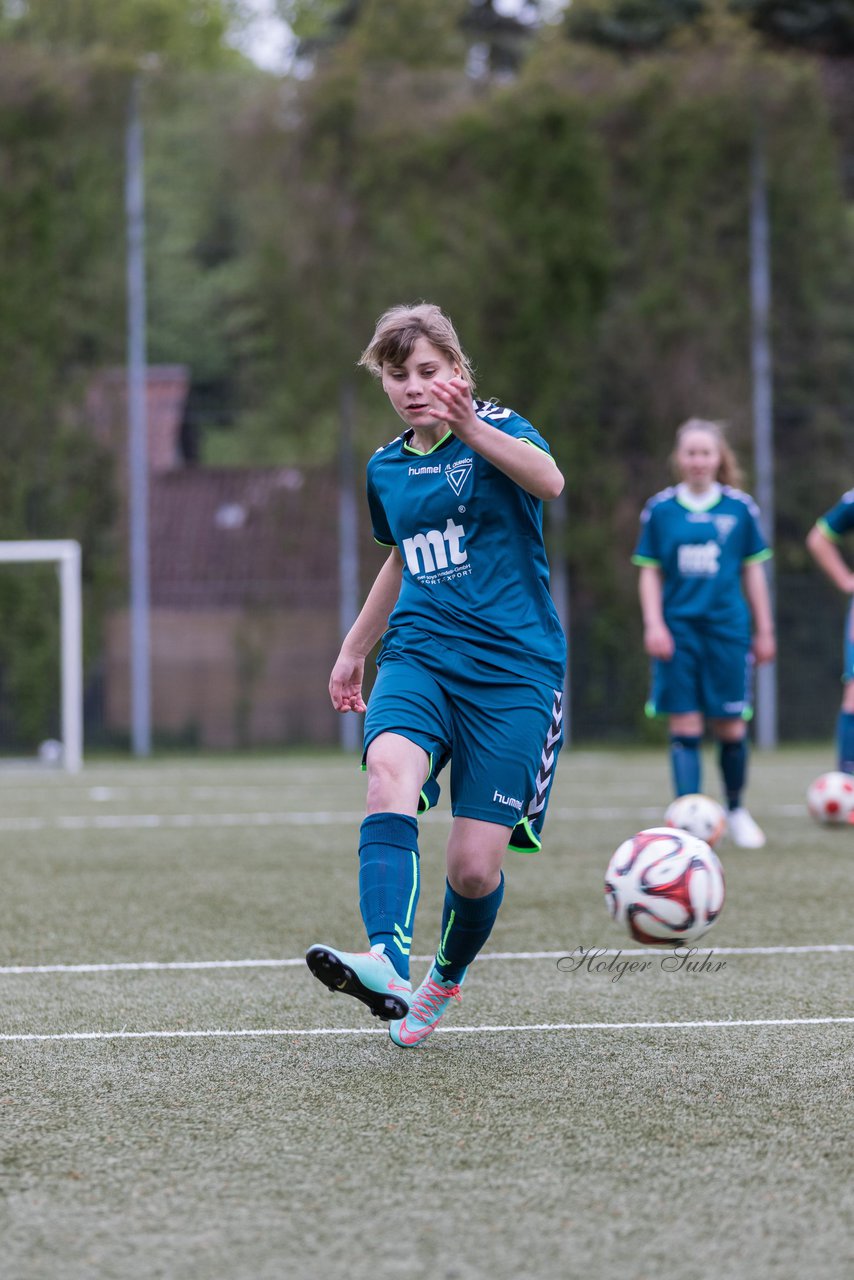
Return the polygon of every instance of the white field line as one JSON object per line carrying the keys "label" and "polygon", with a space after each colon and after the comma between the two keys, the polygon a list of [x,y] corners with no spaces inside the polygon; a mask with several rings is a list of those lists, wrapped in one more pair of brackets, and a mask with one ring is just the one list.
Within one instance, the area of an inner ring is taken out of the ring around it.
{"label": "white field line", "polygon": [[218,828],[345,825],[358,824],[364,817],[364,811],[340,812],[256,812],[243,813],[145,814],[111,815],[107,814],[62,816],[51,818],[29,817],[14,817],[0,818],[0,831],[18,832],[48,830],[71,831],[105,830],[120,831],[201,828]]}
{"label": "white field line", "polygon": [[[297,812],[257,811],[213,813],[181,813],[171,814],[153,813],[129,814],[60,815],[52,818],[38,817],[0,817],[0,832],[23,832],[49,830],[68,831],[106,830],[113,831],[272,827],[303,826],[348,826],[360,823],[365,812],[358,810]],[[661,820],[662,807],[587,807],[559,808],[550,811],[550,816],[559,820],[570,821],[583,819],[609,821],[626,818],[635,822],[647,819]],[[761,812],[778,817],[807,817],[806,805],[792,805],[765,806]],[[423,815],[421,821],[448,821],[447,815],[440,810]]]}
{"label": "white field line", "polygon": [[[101,963],[27,965],[0,966],[0,976],[44,974],[81,974],[125,972],[211,970],[302,967],[305,963],[304,956],[284,958],[161,962],[155,961]],[[673,955],[673,948],[652,949],[604,948],[584,948],[584,958],[576,951],[487,952],[479,954],[478,965],[490,961],[573,960],[581,964],[582,959],[591,958],[597,960],[609,957],[646,957]],[[757,956],[843,954],[854,952],[854,944],[818,944],[798,946],[781,946],[690,948],[691,958],[707,956]],[[412,961],[426,963],[435,957],[426,954],[411,956]],[[688,955],[684,948],[675,954]]]}
{"label": "white field line", "polygon": [[[751,1019],[645,1022],[526,1024],[506,1024],[437,1028],[437,1034],[459,1035],[509,1033],[594,1031],[729,1029],[752,1027],[786,1027],[853,1024],[854,1016],[785,1019]],[[386,1028],[361,1028],[261,1029],[212,1029],[160,1031],[138,1031],[0,1034],[0,1042],[8,1043],[21,1042],[190,1039],[213,1038],[268,1038],[277,1037],[300,1038],[304,1037],[386,1035]]]}

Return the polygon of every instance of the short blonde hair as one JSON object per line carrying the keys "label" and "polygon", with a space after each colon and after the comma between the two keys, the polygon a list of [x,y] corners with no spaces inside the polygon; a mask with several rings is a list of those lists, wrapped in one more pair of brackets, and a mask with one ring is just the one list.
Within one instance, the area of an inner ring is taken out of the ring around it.
{"label": "short blonde hair", "polygon": [[402,366],[408,358],[419,338],[424,337],[453,363],[459,366],[461,376],[474,391],[475,380],[471,362],[463,350],[451,320],[434,304],[422,302],[414,305],[398,305],[385,311],[377,322],[372,339],[362,354],[358,363],[377,377],[381,376],[383,365]]}
{"label": "short blonde hair", "polygon": [[743,486],[744,480],[742,471],[734,451],[726,437],[724,425],[720,422],[698,418],[690,418],[681,424],[676,431],[674,449],[670,458],[670,463],[674,473],[678,475],[677,453],[682,440],[691,431],[699,430],[705,432],[714,439],[718,447],[721,459],[716,478],[718,482],[740,490]]}

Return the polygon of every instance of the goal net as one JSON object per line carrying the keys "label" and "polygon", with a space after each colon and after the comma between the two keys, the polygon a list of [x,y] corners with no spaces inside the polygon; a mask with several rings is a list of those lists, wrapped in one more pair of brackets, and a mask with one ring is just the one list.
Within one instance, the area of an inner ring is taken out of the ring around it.
{"label": "goal net", "polygon": [[77,772],[82,764],[83,726],[82,624],[81,551],[79,543],[72,540],[0,541],[0,572],[6,565],[55,565],[59,586],[59,672],[60,710],[58,722],[58,738],[43,741],[38,752],[39,759],[46,764],[60,765],[70,772]]}

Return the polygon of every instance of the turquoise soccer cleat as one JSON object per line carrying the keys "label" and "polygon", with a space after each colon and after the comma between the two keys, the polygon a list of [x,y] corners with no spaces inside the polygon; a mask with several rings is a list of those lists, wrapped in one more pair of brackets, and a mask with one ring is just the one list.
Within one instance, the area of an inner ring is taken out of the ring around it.
{"label": "turquoise soccer cleat", "polygon": [[452,1001],[461,1002],[460,983],[443,979],[434,965],[412,996],[408,1013],[403,1018],[390,1022],[389,1033],[391,1040],[397,1045],[404,1048],[415,1047],[429,1037]]}
{"label": "turquoise soccer cleat", "polygon": [[366,1004],[374,1015],[385,1021],[404,1019],[408,1011],[412,988],[411,982],[401,977],[385,954],[385,946],[381,943],[362,953],[351,953],[320,944],[313,945],[306,954],[306,962],[313,975],[332,991],[350,995]]}

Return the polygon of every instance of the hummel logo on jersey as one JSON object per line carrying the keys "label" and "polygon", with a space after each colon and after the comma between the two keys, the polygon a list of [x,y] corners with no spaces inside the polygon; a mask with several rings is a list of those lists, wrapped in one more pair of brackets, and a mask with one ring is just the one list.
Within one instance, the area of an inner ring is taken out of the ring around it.
{"label": "hummel logo on jersey", "polygon": [[441,465],[424,465],[419,467],[411,466],[408,467],[408,476],[429,475],[441,474]]}
{"label": "hummel logo on jersey", "polygon": [[688,577],[705,576],[714,576],[718,574],[721,548],[717,542],[708,542],[701,544],[683,544],[678,547],[678,569],[681,574]]}
{"label": "hummel logo on jersey", "polygon": [[523,806],[521,801],[513,797],[508,797],[504,795],[499,791],[495,789],[493,797],[493,801],[506,806],[521,810]]}
{"label": "hummel logo on jersey", "polygon": [[438,569],[447,569],[449,565],[461,565],[468,560],[467,552],[460,547],[465,535],[464,526],[456,524],[450,516],[443,531],[431,530],[403,540],[402,549],[408,568],[413,575],[434,573]]}
{"label": "hummel logo on jersey", "polygon": [[446,478],[450,484],[455,494],[459,497],[463,488],[471,473],[473,464],[471,459],[466,459],[447,467],[445,472]]}

